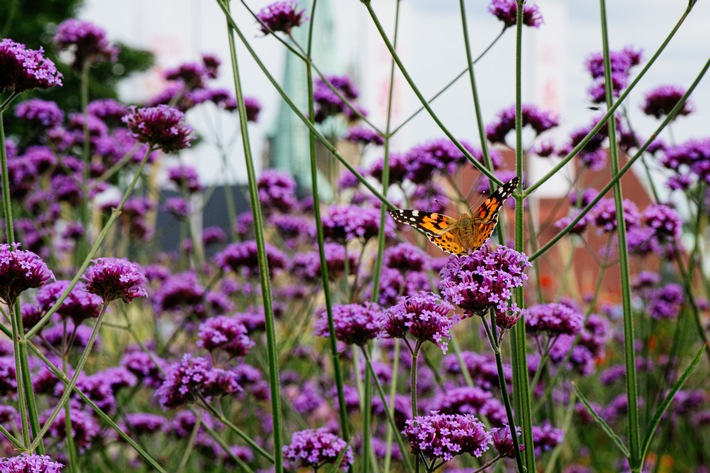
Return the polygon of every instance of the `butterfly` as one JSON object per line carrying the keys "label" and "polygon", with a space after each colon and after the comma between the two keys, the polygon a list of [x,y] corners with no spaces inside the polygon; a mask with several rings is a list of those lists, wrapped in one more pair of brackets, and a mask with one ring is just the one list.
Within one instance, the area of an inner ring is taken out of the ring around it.
{"label": "butterfly", "polygon": [[416,210],[389,210],[390,214],[396,222],[407,224],[424,233],[430,241],[444,251],[458,256],[462,256],[481,247],[490,237],[498,221],[498,213],[505,200],[513,193],[519,182],[519,178],[515,177],[500,187],[488,197],[472,215],[464,214],[458,219],[443,214]]}

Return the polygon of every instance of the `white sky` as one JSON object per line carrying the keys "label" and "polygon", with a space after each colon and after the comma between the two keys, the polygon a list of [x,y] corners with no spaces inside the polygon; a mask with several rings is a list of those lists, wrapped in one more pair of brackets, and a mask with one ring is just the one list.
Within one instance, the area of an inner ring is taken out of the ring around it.
{"label": "white sky", "polygon": [[[216,3],[205,0],[126,0],[119,2],[89,0],[82,16],[107,29],[111,39],[119,39],[129,44],[154,50],[162,67],[170,67],[185,61],[196,61],[201,53],[217,53],[227,61],[228,49],[225,24]],[[540,31],[525,28],[524,100],[534,103],[537,96],[535,42],[556,45],[561,59],[559,67],[548,72],[559,86],[562,128],[566,131],[588,124],[598,113],[589,110],[584,91],[591,84],[582,64],[587,55],[601,50],[598,1],[540,0],[539,4],[544,18],[546,9],[551,13]],[[404,62],[425,96],[430,96],[463,69],[465,62],[458,2],[451,0],[402,0],[400,47]],[[333,42],[339,64],[334,73],[353,72],[363,92],[363,103],[376,121],[382,105],[376,87],[387,74],[386,56],[364,6],[357,0],[318,0],[329,3],[335,17],[338,38]],[[687,88],[710,56],[710,2],[699,1],[691,15],[653,68],[630,96],[629,106],[636,127],[643,137],[654,128],[656,121],[643,116],[639,109],[645,91],[662,84],[677,84]],[[644,50],[647,60],[675,24],[685,8],[686,1],[648,0],[607,1],[611,48],[618,49],[630,45]],[[498,111],[514,103],[514,32],[512,28],[476,68],[478,87],[485,124],[494,119]],[[477,143],[469,80],[465,77],[437,101],[434,108],[455,136]],[[265,133],[271,126],[278,107],[278,96],[242,48],[240,54],[245,94],[259,98],[264,106],[260,122],[252,128],[252,142],[256,156],[260,156]],[[672,130],[677,141],[710,136],[710,78],[706,78],[698,87],[692,99],[697,112],[679,120]],[[261,37],[257,27],[239,2],[233,2],[235,17],[276,76],[280,78],[284,50],[273,38]],[[488,0],[466,1],[469,25],[475,56],[499,33],[501,24],[486,12]],[[422,113],[405,127],[394,142],[395,150],[404,150],[427,139],[444,136],[426,113]],[[213,151],[203,149],[187,158],[199,165],[202,178],[208,182],[220,178],[220,164]],[[131,81],[123,87],[127,100],[138,100],[158,91],[160,85],[155,76]],[[400,118],[419,105],[403,80],[399,85]],[[393,0],[372,0],[386,27],[391,30]],[[201,112],[190,115],[200,129],[214,129],[214,116]],[[231,76],[225,63],[218,85],[231,88]],[[234,172],[239,181],[246,179],[241,164],[236,162]],[[229,135],[235,123],[225,122],[220,129],[223,135]],[[253,0],[248,2],[256,11],[271,2]],[[239,154],[239,143],[232,149]]]}

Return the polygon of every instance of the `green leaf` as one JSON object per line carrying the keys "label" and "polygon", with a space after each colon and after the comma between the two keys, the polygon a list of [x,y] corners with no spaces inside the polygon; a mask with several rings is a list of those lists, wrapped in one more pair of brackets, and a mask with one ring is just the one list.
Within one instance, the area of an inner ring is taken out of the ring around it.
{"label": "green leaf", "polygon": [[599,415],[590,404],[584,395],[575,383],[572,383],[575,390],[580,399],[589,413],[609,437],[616,445],[626,458],[630,458],[630,453],[629,451],[621,439],[613,430]]}

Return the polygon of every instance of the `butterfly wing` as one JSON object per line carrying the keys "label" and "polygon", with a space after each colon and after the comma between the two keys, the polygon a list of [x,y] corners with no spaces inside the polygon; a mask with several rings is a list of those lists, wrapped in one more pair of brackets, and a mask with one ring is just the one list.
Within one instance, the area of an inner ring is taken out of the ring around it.
{"label": "butterfly wing", "polygon": [[423,232],[429,240],[441,249],[446,252],[460,255],[466,252],[464,247],[459,241],[456,235],[453,231],[458,221],[452,217],[443,214],[430,212],[424,212],[416,210],[389,210],[390,214],[396,222],[409,225]]}
{"label": "butterfly wing", "polygon": [[474,236],[472,243],[472,249],[480,248],[490,237],[498,222],[498,215],[501,208],[506,199],[513,193],[519,182],[519,178],[515,177],[500,187],[484,201],[473,216]]}

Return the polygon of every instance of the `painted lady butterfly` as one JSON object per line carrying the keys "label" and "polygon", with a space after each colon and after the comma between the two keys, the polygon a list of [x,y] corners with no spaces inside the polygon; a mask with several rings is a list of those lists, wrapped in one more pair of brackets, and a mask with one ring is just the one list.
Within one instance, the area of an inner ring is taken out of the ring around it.
{"label": "painted lady butterfly", "polygon": [[490,237],[497,223],[499,210],[506,199],[513,193],[519,182],[519,178],[515,177],[500,187],[484,201],[473,215],[464,214],[458,219],[442,214],[415,210],[390,210],[389,212],[396,222],[407,224],[424,233],[430,241],[444,251],[458,256],[462,256],[481,247]]}

